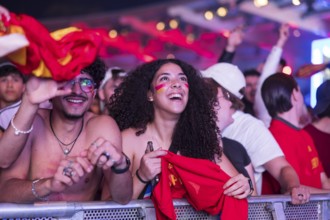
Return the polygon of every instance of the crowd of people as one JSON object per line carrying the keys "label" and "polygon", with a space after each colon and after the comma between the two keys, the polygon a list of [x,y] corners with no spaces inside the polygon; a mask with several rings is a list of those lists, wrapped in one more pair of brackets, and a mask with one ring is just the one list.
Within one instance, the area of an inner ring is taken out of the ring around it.
{"label": "crowd of people", "polygon": [[[313,110],[315,120],[307,124],[302,124],[300,119],[306,115],[306,107],[299,86],[293,77],[281,72],[281,58],[283,47],[289,36],[289,25],[283,24],[279,31],[279,38],[266,60],[261,70],[253,69],[242,71],[232,63],[236,48],[243,42],[243,32],[241,26],[233,30],[228,38],[227,45],[217,63],[203,70],[198,70],[192,65],[178,59],[159,59],[144,63],[129,71],[116,67],[108,68],[98,56],[70,80],[58,81],[24,74],[11,62],[0,63],[0,126],[1,130],[0,147],[0,202],[29,203],[41,201],[78,201],[111,200],[126,205],[131,199],[144,199],[148,198],[160,200],[159,191],[163,186],[182,187],[188,193],[192,193],[184,180],[190,177],[182,174],[181,170],[203,170],[212,174],[212,178],[202,172],[196,175],[205,182],[198,187],[210,190],[207,181],[212,182],[215,194],[246,202],[247,197],[269,194],[291,194],[292,204],[303,204],[309,201],[311,193],[330,193],[330,163],[328,159],[330,138],[330,80],[326,80],[317,90],[317,104]],[[9,13],[4,8],[0,8],[4,18],[10,19]],[[188,163],[192,157],[201,163]],[[170,173],[168,179],[164,178],[164,173]],[[195,197],[203,197],[202,192]]]}

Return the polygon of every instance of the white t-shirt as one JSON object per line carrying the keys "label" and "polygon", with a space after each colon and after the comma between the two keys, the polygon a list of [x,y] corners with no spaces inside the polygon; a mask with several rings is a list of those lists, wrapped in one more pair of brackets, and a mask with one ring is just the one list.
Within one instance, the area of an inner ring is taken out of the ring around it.
{"label": "white t-shirt", "polygon": [[234,122],[226,128],[223,132],[223,136],[228,138],[233,139],[239,142],[246,148],[247,152],[251,159],[251,162],[254,168],[254,174],[257,185],[257,191],[259,195],[261,192],[261,174],[265,171],[264,164],[269,161],[277,157],[284,156],[284,155],[280,147],[268,129],[262,121],[257,119],[249,114],[245,113],[241,111],[237,111],[233,114]]}
{"label": "white t-shirt", "polygon": [[19,107],[21,103],[21,101],[19,101],[15,103],[0,110],[0,125],[3,129],[7,129],[7,128],[9,125],[10,121],[14,115],[15,115],[18,110]]}
{"label": "white t-shirt", "polygon": [[[7,128],[9,125],[12,118],[15,115],[19,108],[21,103],[21,100],[17,102],[0,110],[0,125],[3,129],[7,129]],[[52,108],[52,104],[48,101],[46,101],[40,104],[39,103],[39,108],[50,109]]]}

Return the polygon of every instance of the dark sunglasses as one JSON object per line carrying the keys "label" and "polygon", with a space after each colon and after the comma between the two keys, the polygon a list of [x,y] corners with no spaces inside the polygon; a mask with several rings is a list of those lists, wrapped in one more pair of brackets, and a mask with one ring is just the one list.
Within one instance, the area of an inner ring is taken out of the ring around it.
{"label": "dark sunglasses", "polygon": [[87,93],[91,92],[95,89],[96,85],[96,84],[92,79],[86,78],[77,78],[79,79],[74,79],[67,82],[64,87],[66,89],[71,88],[76,84],[74,83],[79,83],[80,88],[83,92]]}

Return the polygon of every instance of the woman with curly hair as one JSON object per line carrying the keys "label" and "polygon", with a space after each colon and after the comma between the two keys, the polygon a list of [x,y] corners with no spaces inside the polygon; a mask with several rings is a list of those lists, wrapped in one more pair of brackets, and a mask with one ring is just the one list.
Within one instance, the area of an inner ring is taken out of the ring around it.
{"label": "woman with curly hair", "polygon": [[[110,115],[116,120],[122,133],[123,143],[123,149],[132,162],[133,184],[133,199],[146,197],[150,192],[150,184],[157,180],[161,170],[161,161],[160,157],[166,155],[168,151],[187,157],[210,160],[216,163],[230,176],[236,176],[238,173],[228,160],[222,153],[220,132],[216,124],[217,115],[214,109],[216,99],[203,80],[199,72],[189,64],[176,59],[161,59],[141,65],[130,73],[111,98],[109,106]],[[247,180],[233,177],[225,185],[225,194],[235,196],[247,196],[249,189]],[[156,148],[154,152],[152,145]]]}

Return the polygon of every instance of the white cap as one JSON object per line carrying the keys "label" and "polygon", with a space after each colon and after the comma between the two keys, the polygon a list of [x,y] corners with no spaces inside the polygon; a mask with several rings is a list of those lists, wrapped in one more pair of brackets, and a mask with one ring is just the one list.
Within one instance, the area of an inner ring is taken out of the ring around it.
{"label": "white cap", "polygon": [[246,86],[246,82],[243,74],[240,69],[236,66],[232,64],[228,63],[217,63],[204,70],[201,71],[202,75],[207,78],[211,78],[217,82],[219,84],[238,98],[240,99],[244,96],[240,92],[240,90]]}
{"label": "white cap", "polygon": [[108,81],[109,80],[111,79],[114,74],[114,70],[115,72],[116,70],[118,77],[126,77],[127,75],[127,73],[122,68],[118,67],[110,67],[106,72],[104,77],[101,83],[100,84],[100,85],[99,89],[102,89]]}

